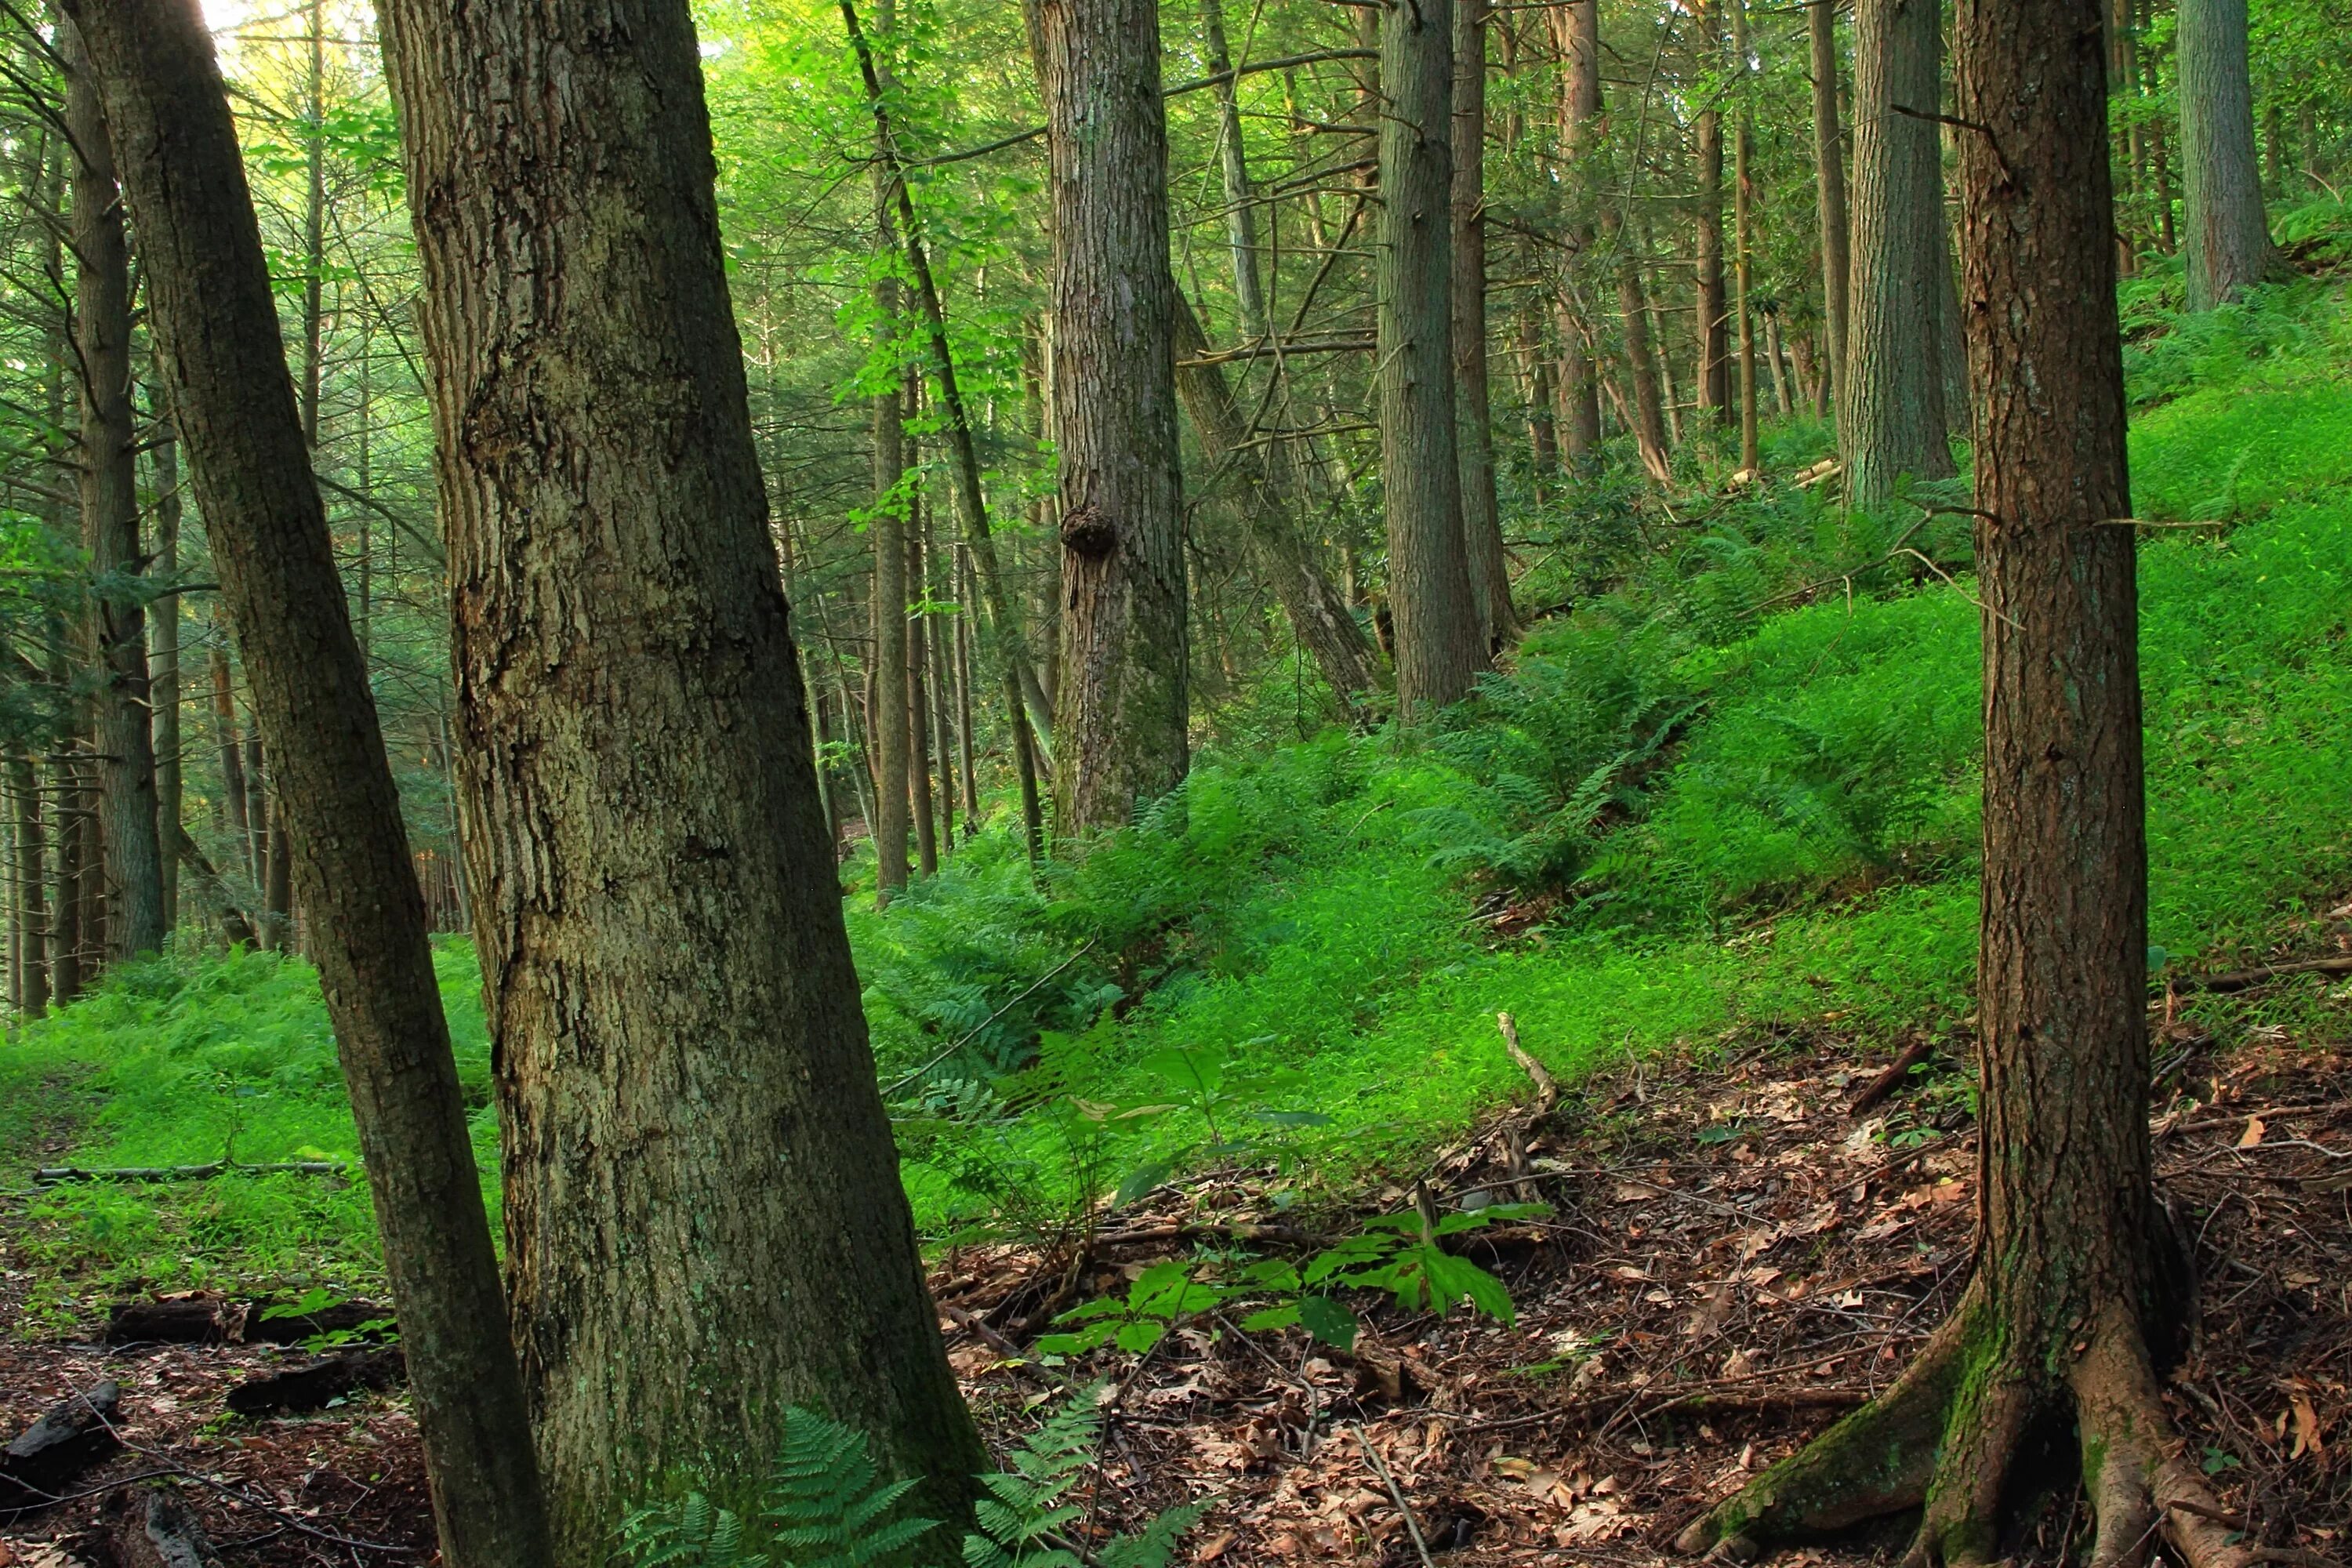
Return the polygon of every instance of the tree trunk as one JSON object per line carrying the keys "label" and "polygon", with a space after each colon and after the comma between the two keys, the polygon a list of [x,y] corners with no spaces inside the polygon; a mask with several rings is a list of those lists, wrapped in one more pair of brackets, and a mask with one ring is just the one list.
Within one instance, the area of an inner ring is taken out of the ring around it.
{"label": "tree trunk", "polygon": [[2246,285],[2261,281],[2275,266],[2275,253],[2267,230],[2255,142],[2249,68],[2247,0],[2180,0],[2178,16],[2179,109],[2187,237],[2185,256],[2188,305],[2192,311],[2209,310],[2235,297]]}
{"label": "tree trunk", "polygon": [[1186,773],[1188,637],[1174,372],[1175,289],[1170,268],[1166,127],[1160,98],[1158,7],[1149,0],[1045,0],[1040,10],[1054,231],[1052,388],[1060,469],[1062,577],[1055,787],[1060,834],[1076,838],[1126,823],[1139,806],[1175,787]]}
{"label": "tree trunk", "polygon": [[1237,510],[1260,571],[1286,613],[1298,643],[1309,652],[1337,697],[1349,705],[1376,686],[1379,677],[1374,653],[1344,598],[1318,568],[1307,546],[1295,469],[1271,443],[1253,446],[1220,364],[1201,363],[1208,348],[1198,319],[1180,289],[1176,291],[1177,390],[1191,421],[1209,484],[1229,473],[1239,489]]}
{"label": "tree trunk", "polygon": [[[1720,109],[1711,99],[1696,116],[1696,133],[1697,162],[1696,236],[1697,405],[1716,413],[1719,423],[1729,425],[1736,417],[1730,395],[1729,331],[1725,260],[1724,203],[1724,147]],[[1720,59],[1725,43],[1720,0],[1696,0],[1704,44],[1711,58]]]}
{"label": "tree trunk", "polygon": [[1811,53],[1813,123],[1818,211],[1824,302],[1825,353],[1833,410],[1845,408],[1851,262],[1845,154],[1839,112],[1839,58],[1836,35],[1836,0],[1811,0],[1807,7]]}
{"label": "tree trunk", "polygon": [[1560,469],[1560,454],[1557,428],[1553,415],[1553,379],[1550,363],[1544,352],[1540,318],[1533,303],[1523,303],[1516,315],[1519,355],[1524,363],[1528,405],[1527,412],[1533,487],[1539,498]]}
{"label": "tree trunk", "polygon": [[66,121],[72,131],[72,252],[76,259],[75,323],[80,390],[79,480],[83,541],[98,582],[90,600],[90,635],[100,679],[91,703],[103,837],[103,882],[113,900],[109,956],[131,957],[160,951],[164,934],[162,857],[156,829],[156,782],[144,613],[140,595],[121,582],[142,574],[131,386],[131,302],[128,248],[107,120],[71,24],[61,29],[60,56],[67,62]]}
{"label": "tree trunk", "polygon": [[208,663],[214,722],[226,815],[244,860],[248,879],[257,890],[262,878],[254,858],[256,844],[251,830],[248,796],[236,721],[231,670],[226,647],[229,633],[225,614],[216,611]]}
{"label": "tree trunk", "polygon": [[1940,20],[1935,0],[1858,0],[1855,7],[1853,275],[1843,444],[1848,503],[1864,510],[1886,506],[1900,478],[1941,479],[1954,473],[1943,407],[1939,299],[1946,289],[1938,131],[1930,116],[1939,111]]}
{"label": "tree trunk", "polygon": [[621,1507],[689,1468],[740,1502],[772,1462],[786,1407],[802,1404],[868,1432],[887,1469],[919,1481],[923,1512],[960,1520],[984,1456],[946,1363],[880,1099],[808,748],[803,691],[755,448],[717,223],[710,131],[685,0],[619,0],[590,10],[490,0],[454,12],[437,0],[384,0],[379,8],[415,229],[452,584],[460,804],[488,1013],[499,1058],[509,1287],[560,1559],[580,1564],[602,1556]]}
{"label": "tree trunk", "polygon": [[1735,254],[1734,273],[1738,356],[1738,384],[1741,470],[1753,475],[1759,471],[1759,391],[1754,313],[1751,308],[1752,252],[1754,245],[1754,194],[1752,173],[1754,144],[1753,111],[1748,100],[1749,48],[1746,18],[1746,0],[1727,0],[1730,11],[1736,65],[1732,79],[1738,98],[1735,112],[1734,159]]}
{"label": "tree trunk", "polygon": [[[168,934],[178,923],[181,858],[171,847],[184,808],[184,778],[181,649],[181,599],[176,591],[157,604],[152,634],[152,665],[151,685],[153,742],[156,754],[156,817],[163,867],[162,881],[164,928]],[[160,384],[150,390],[159,427],[151,450],[156,492],[154,549],[156,569],[168,583],[177,577],[179,540],[183,515],[176,431]]]}
{"label": "tree trunk", "polygon": [[1732,1538],[1737,1557],[1766,1542],[1924,1505],[1913,1561],[1969,1568],[1999,1557],[2015,1500],[2047,1482],[2042,1439],[2056,1417],[2074,1424],[2096,1533],[2086,1561],[2104,1568],[2137,1565],[2160,1531],[2189,1568],[2232,1568],[2250,1560],[2171,1430],[2150,1354],[2167,1295],[2165,1225],[2151,1189],[2146,991],[2146,872],[2134,538],[2108,522],[2129,512],[2099,0],[1959,0],[1959,117],[1985,129],[1962,140],[1969,337],[1980,393],[1976,497],[1985,651],[1984,873],[1979,975],[1980,1184],[1976,1271],[1955,1313],[1892,1389],[1693,1526],[1681,1543],[1694,1550]]}
{"label": "tree trunk", "polygon": [[1591,208],[1600,199],[1601,183],[1594,174],[1594,137],[1601,102],[1596,0],[1574,0],[1551,13],[1562,66],[1559,117],[1560,148],[1571,216],[1564,226],[1556,315],[1561,352],[1559,388],[1561,433],[1570,468],[1575,469],[1593,460],[1601,439],[1598,382],[1580,279],[1581,268],[1591,250]]}
{"label": "tree trunk", "polygon": [[27,1019],[45,1016],[49,1002],[48,917],[46,891],[46,828],[37,772],[29,755],[19,752],[9,758],[10,787],[16,798],[16,831],[13,850],[18,922],[18,991],[21,1007]]}
{"label": "tree trunk", "polygon": [[1664,413],[1658,366],[1649,331],[1648,305],[1641,276],[1641,258],[1622,221],[1612,221],[1617,255],[1619,304],[1629,371],[1633,388],[1637,448],[1645,470],[1662,489],[1672,483],[1668,432]]}
{"label": "tree trunk", "polygon": [[159,361],[186,451],[225,602],[236,623],[259,718],[277,763],[303,905],[319,916],[312,947],[350,1091],[393,1289],[446,1560],[455,1568],[539,1568],[551,1563],[491,1241],[400,806],[301,432],[263,252],[222,80],[198,10],[177,0],[68,0],[89,44],[124,158],[125,194],[141,240]]}
{"label": "tree trunk", "polygon": [[[906,681],[907,743],[918,873],[926,878],[936,875],[939,868],[939,844],[931,746],[931,709],[928,683],[929,631],[929,617],[920,613],[908,616]],[[924,510],[919,489],[910,501],[905,546],[907,580],[916,602],[928,603],[925,589]]]}
{"label": "tree trunk", "polygon": [[1453,378],[1450,239],[1453,0],[1392,0],[1381,12],[1381,75],[1385,99],[1379,122],[1382,241],[1378,249],[1378,331],[1383,486],[1400,716],[1412,723],[1467,695],[1482,658],[1476,605],[1464,539]]}
{"label": "tree trunk", "polygon": [[[907,381],[894,375],[888,387],[873,398],[871,427],[875,506],[868,530],[874,565],[871,612],[877,709],[873,718],[875,818],[867,825],[877,856],[877,908],[907,884],[909,827],[907,688],[908,649],[903,487],[907,467],[905,429]],[[894,273],[878,270],[873,287],[880,332],[894,344],[900,331],[901,289]],[[885,256],[897,240],[891,173],[878,160],[874,177],[877,224]],[[887,41],[895,26],[895,0],[880,0],[876,21]]]}
{"label": "tree trunk", "polygon": [[1238,82],[1229,53],[1222,0],[1202,0],[1205,64],[1210,74],[1225,77],[1215,88],[1219,112],[1217,149],[1226,212],[1225,226],[1234,286],[1239,331],[1244,339],[1261,340],[1268,337],[1269,324],[1257,259],[1256,214],[1246,162],[1238,102]]}
{"label": "tree trunk", "polygon": [[1484,648],[1491,655],[1514,639],[1518,630],[1499,518],[1489,380],[1485,173],[1486,41],[1488,0],[1456,0],[1454,16],[1454,91],[1451,123],[1452,344],[1465,543]]}

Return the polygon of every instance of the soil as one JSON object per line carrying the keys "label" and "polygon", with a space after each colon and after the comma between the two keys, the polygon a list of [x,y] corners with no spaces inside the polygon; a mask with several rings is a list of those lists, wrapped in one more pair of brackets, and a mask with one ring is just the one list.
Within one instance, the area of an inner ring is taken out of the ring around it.
{"label": "soil", "polygon": [[[1897,1051],[1821,1037],[1737,1043],[1571,1093],[1546,1117],[1510,1110],[1421,1175],[1444,1207],[1535,1194],[1551,1215],[1470,1233],[1461,1249],[1509,1284],[1517,1321],[1375,1310],[1353,1354],[1319,1348],[1297,1331],[1243,1335],[1217,1319],[1180,1326],[1143,1357],[1105,1350],[1065,1369],[1003,1353],[1057,1301],[1082,1300],[1254,1223],[1307,1250],[1305,1229],[1350,1235],[1367,1214],[1411,1207],[1412,1177],[1313,1224],[1272,1211],[1262,1173],[1228,1173],[1120,1216],[1074,1270],[1068,1256],[1014,1247],[961,1249],[933,1275],[953,1360],[993,1442],[1017,1441],[1044,1395],[1103,1378],[1103,1457],[1087,1494],[1089,1537],[1185,1500],[1212,1500],[1179,1560],[1229,1563],[1663,1564],[1676,1530],[1715,1500],[1890,1382],[1954,1299],[1969,1266],[1974,1187],[1962,1035],[1939,1038],[1892,1095],[1858,1118],[1847,1111]],[[2174,1420],[2253,1540],[2307,1562],[2344,1558],[2352,1510],[2352,1054],[2259,1027],[2223,1056],[2189,1025],[2162,1028],[2154,1123],[2162,1190],[2196,1247],[2203,1280],[2190,1343],[2166,1388]],[[121,1347],[16,1340],[0,1341],[0,1419],[10,1436],[69,1392],[118,1380],[125,1451],[85,1477],[71,1501],[0,1524],[0,1563],[106,1568],[89,1540],[108,1490],[142,1473],[176,1475],[226,1563],[286,1568],[430,1563],[436,1553],[413,1426],[397,1394],[363,1394],[317,1416],[247,1420],[225,1412],[227,1386],[300,1355],[258,1345]],[[2021,1563],[2066,1562],[2087,1528],[2062,1449],[2010,1550]],[[1901,1523],[1779,1560],[1853,1565],[1890,1562],[1905,1544]],[[0,1301],[11,1318],[26,1276],[12,1258]]]}

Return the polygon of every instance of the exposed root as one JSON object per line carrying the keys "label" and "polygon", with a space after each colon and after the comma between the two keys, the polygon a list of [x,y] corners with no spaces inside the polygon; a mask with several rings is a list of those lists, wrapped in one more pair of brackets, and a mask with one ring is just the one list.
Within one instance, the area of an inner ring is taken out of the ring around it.
{"label": "exposed root", "polygon": [[2160,1533],[2188,1568],[2244,1568],[2257,1561],[2198,1471],[2183,1458],[2183,1447],[2164,1408],[2145,1344],[2136,1326],[2112,1310],[2095,1331],[2070,1376],[2080,1431],[2085,1479],[2097,1523],[2091,1568],[2137,1568]]}
{"label": "exposed root", "polygon": [[[1918,1531],[1905,1562],[1905,1568],[1978,1568],[1998,1562],[2002,1501],[2030,1424],[2042,1405],[2042,1393],[2018,1373],[1997,1336],[1971,1333],[1966,1367],[1954,1398]],[[1965,1310],[1955,1317],[1966,1324],[1975,1321],[1976,1315]]]}

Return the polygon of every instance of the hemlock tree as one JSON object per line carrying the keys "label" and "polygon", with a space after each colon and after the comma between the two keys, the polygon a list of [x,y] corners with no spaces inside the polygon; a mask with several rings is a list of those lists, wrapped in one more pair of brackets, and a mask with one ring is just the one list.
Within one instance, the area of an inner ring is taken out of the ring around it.
{"label": "hemlock tree", "polygon": [[225,90],[197,0],[67,0],[101,86],[128,205],[139,237],[162,373],[252,689],[254,710],[278,775],[292,883],[311,922],[309,944],[335,1033],[371,1189],[446,1561],[453,1568],[550,1568],[552,1563],[522,1396],[460,1089],[428,946],[425,915],[373,697],[350,617],[285,359],[275,300]]}
{"label": "hemlock tree", "polygon": [[721,1498],[751,1489],[772,1462],[789,1405],[813,1406],[870,1435],[886,1467],[920,1483],[916,1507],[937,1519],[963,1518],[982,1451],[943,1353],[879,1093],[845,934],[719,245],[709,124],[687,0],[545,5],[528,0],[384,0],[379,10],[424,277],[423,309],[453,597],[459,796],[488,1014],[499,1057],[509,1292],[559,1556],[571,1564],[600,1560],[619,1510],[675,1471],[700,1471]]}
{"label": "hemlock tree", "polygon": [[1941,155],[1936,121],[1939,94],[1940,14],[1938,0],[1856,0],[1851,289],[1844,406],[1840,411],[1847,501],[1857,509],[1876,509],[1889,501],[1898,477],[1945,478],[1954,474],[1943,404],[1939,318],[1944,284]]}
{"label": "hemlock tree", "polygon": [[2248,0],[2179,0],[2177,34],[2178,85],[2186,231],[2182,237],[2189,308],[2205,310],[2232,299],[2245,285],[2262,280],[2277,263],[2267,228],[2253,124],[2248,50]]}
{"label": "hemlock tree", "polygon": [[92,702],[104,882],[110,895],[106,955],[123,959],[161,950],[166,931],[144,609],[131,583],[142,574],[131,390],[131,288],[129,253],[107,119],[75,29],[69,22],[61,30],[58,53],[67,67],[65,108],[72,194],[69,247],[75,259],[74,368],[79,389],[79,487],[84,543],[96,581],[89,603],[89,641],[100,676]]}
{"label": "hemlock tree", "polygon": [[1412,722],[1466,695],[1485,659],[1463,529],[1453,376],[1450,254],[1453,0],[1384,0],[1380,25],[1381,241],[1378,247],[1377,331],[1383,484],[1399,713]]}
{"label": "hemlock tree", "polygon": [[1809,0],[1807,6],[1811,54],[1818,218],[1822,276],[1824,343],[1832,410],[1843,420],[1846,381],[1850,312],[1851,257],[1846,170],[1839,109],[1839,55],[1836,34],[1836,0]]}
{"label": "hemlock tree", "polygon": [[2234,1568],[2251,1559],[2174,1436],[2155,1373],[2180,1289],[2179,1259],[2153,1192],[2147,1113],[2146,858],[2134,538],[2113,521],[2129,511],[2100,0],[1959,0],[1958,119],[1979,128],[1961,139],[1967,321],[1975,373],[1986,732],[1979,1038],[1980,1199],[1975,1271],[1956,1310],[1893,1388],[1690,1527],[1681,1545],[1751,1547],[1925,1505],[1911,1562],[1959,1566],[1997,1560],[2015,1471],[2053,1420],[2074,1426],[2097,1532],[2088,1561],[2105,1568],[2138,1564],[2160,1533],[2189,1568]]}
{"label": "hemlock tree", "polygon": [[1488,354],[1485,149],[1487,126],[1486,83],[1488,0],[1457,0],[1454,22],[1454,78],[1451,128],[1452,349],[1454,363],[1458,458],[1465,552],[1480,624],[1481,645],[1490,655],[1516,637],[1518,629],[1500,522],[1491,408]]}
{"label": "hemlock tree", "polygon": [[1052,369],[1054,426],[1060,456],[1061,673],[1055,705],[1055,790],[1060,834],[1073,838],[1127,823],[1137,807],[1175,787],[1187,771],[1189,642],[1174,365],[1175,289],[1170,268],[1166,136],[1156,0],[1045,0],[1039,8],[1041,85],[1047,110],[1054,249]]}
{"label": "hemlock tree", "polygon": [[[877,853],[877,903],[880,907],[907,884],[909,824],[908,582],[901,486],[907,468],[904,376],[894,374],[870,401],[874,505],[868,531],[873,560],[871,621],[875,651],[872,747],[875,779],[875,818],[870,831]],[[873,292],[878,333],[894,350],[901,331],[901,290],[897,273],[896,187],[884,126],[877,123],[877,155],[872,175],[879,258],[887,259],[874,279]],[[896,0],[878,0],[876,22],[886,43],[894,30]]]}

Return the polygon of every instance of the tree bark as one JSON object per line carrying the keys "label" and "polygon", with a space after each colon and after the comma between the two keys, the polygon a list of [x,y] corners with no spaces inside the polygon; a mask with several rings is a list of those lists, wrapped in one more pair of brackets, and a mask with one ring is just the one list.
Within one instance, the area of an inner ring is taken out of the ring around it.
{"label": "tree bark", "polygon": [[257,891],[261,882],[260,868],[255,861],[256,842],[251,832],[248,795],[242,757],[243,749],[238,734],[230,665],[226,649],[229,635],[226,615],[216,611],[208,661],[213,717],[227,822],[235,835],[247,876]]}
{"label": "tree bark", "polygon": [[1200,321],[1180,289],[1175,292],[1178,390],[1210,481],[1229,474],[1239,490],[1236,509],[1262,574],[1283,607],[1298,644],[1307,648],[1339,700],[1351,705],[1379,682],[1376,657],[1345,599],[1318,568],[1306,544],[1295,469],[1271,443],[1253,446],[1221,364],[1200,363],[1207,349]]}
{"label": "tree bark", "polygon": [[2234,1568],[2249,1560],[2173,1433],[2151,1355],[2167,1300],[2165,1225],[2151,1188],[2146,994],[2147,896],[2134,539],[2110,522],[2129,510],[2099,0],[1960,0],[1958,117],[1984,129],[1962,140],[1969,334],[1979,385],[1977,500],[1985,655],[1984,876],[1979,966],[1980,1190],[1975,1272],[1956,1312],[1896,1385],[1694,1526],[1681,1543],[1694,1550],[1735,1538],[1733,1556],[1770,1541],[1924,1505],[1911,1561],[1968,1568],[1995,1560],[2050,1425],[2072,1417],[2096,1530],[2087,1561],[2103,1568],[2137,1565],[2159,1533],[2189,1568]]}
{"label": "tree bark", "polygon": [[46,890],[47,833],[37,775],[30,755],[19,752],[9,759],[10,787],[16,798],[16,833],[13,847],[18,926],[18,994],[25,1016],[33,1019],[46,1015],[49,1000],[48,915]]}
{"label": "tree bark", "polygon": [[1409,722],[1425,721],[1440,708],[1465,696],[1485,660],[1463,530],[1453,377],[1450,239],[1453,0],[1390,0],[1381,13],[1380,159],[1382,243],[1378,248],[1378,332],[1383,487],[1400,716]]}
{"label": "tree bark", "polygon": [[932,1518],[963,1518],[983,1455],[944,1355],[878,1091],[808,747],[804,701],[752,434],[717,221],[711,135],[686,0],[619,0],[592,7],[490,0],[454,12],[437,0],[383,0],[379,10],[424,277],[422,301],[452,582],[459,788],[475,930],[500,1069],[509,1279],[559,1557],[575,1564],[601,1557],[621,1507],[688,1468],[733,1502],[759,1485],[795,1403],[861,1428]]}
{"label": "tree bark", "polygon": [[1465,542],[1482,640],[1489,657],[1516,637],[1518,629],[1500,524],[1489,385],[1485,168],[1487,10],[1492,0],[1456,0],[1454,21],[1454,80],[1451,191],[1452,342]]}
{"label": "tree bark", "polygon": [[[156,816],[163,863],[162,885],[163,924],[167,933],[177,927],[181,858],[171,847],[184,808],[184,779],[181,647],[181,600],[175,586],[171,595],[158,602],[151,635],[152,659],[151,688],[156,783]],[[151,390],[158,427],[152,449],[155,490],[154,558],[156,569],[168,583],[176,579],[183,513],[176,431],[159,384]]]}
{"label": "tree bark", "polygon": [[1836,34],[1837,0],[1811,0],[1807,7],[1811,54],[1813,120],[1818,214],[1823,282],[1825,353],[1831,388],[1831,406],[1843,415],[1847,367],[1851,260],[1845,154],[1839,109],[1839,56]]}
{"label": "tree bark", "polygon": [[1733,89],[1737,95],[1734,119],[1735,303],[1738,358],[1738,384],[1741,471],[1753,475],[1759,471],[1759,392],[1754,314],[1751,309],[1752,252],[1755,241],[1752,163],[1754,148],[1753,111],[1748,98],[1749,48],[1746,18],[1746,0],[1726,0],[1731,15],[1735,60]]}
{"label": "tree bark", "polygon": [[1888,504],[1899,477],[1942,479],[1953,473],[1943,406],[1939,301],[1946,290],[1939,145],[1934,114],[1939,111],[1940,20],[1935,0],[1855,0],[1853,274],[1843,443],[1848,504],[1869,510]]}
{"label": "tree bark", "polygon": [[2179,130],[2182,160],[2188,304],[2192,312],[2209,310],[2233,298],[2248,284],[2262,281],[2276,263],[2267,226],[2255,143],[2248,55],[2247,0],[2179,0],[2177,37]]}
{"label": "tree bark", "polygon": [[160,951],[164,934],[162,858],[156,826],[156,785],[144,610],[134,580],[142,575],[131,384],[131,309],[129,254],[108,122],[73,26],[68,23],[58,42],[67,67],[66,115],[73,146],[71,249],[76,259],[75,322],[80,391],[79,482],[83,540],[96,580],[89,605],[91,643],[100,678],[91,705],[103,837],[103,881],[112,897],[109,957],[131,957]]}
{"label": "tree bark", "polygon": [[1571,215],[1562,232],[1564,249],[1559,272],[1556,316],[1560,341],[1559,420],[1566,458],[1571,471],[1592,460],[1601,439],[1597,374],[1589,342],[1587,314],[1580,302],[1580,270],[1591,249],[1592,226],[1589,211],[1598,197],[1600,182],[1593,176],[1594,132],[1601,104],[1597,0],[1578,0],[1551,13],[1561,58],[1560,148]]}
{"label": "tree bark", "polygon": [[1055,724],[1058,832],[1073,839],[1126,823],[1139,806],[1175,787],[1188,768],[1188,632],[1174,374],[1175,291],[1170,268],[1166,127],[1161,101],[1158,7],[1149,0],[1045,0],[1040,14],[1054,229],[1052,383],[1062,511],[1061,669]]}
{"label": "tree bark", "polygon": [[[907,466],[904,423],[906,378],[893,374],[887,388],[873,397],[871,425],[875,502],[868,530],[874,564],[871,614],[878,710],[874,717],[875,820],[868,825],[877,858],[877,908],[907,885],[908,845],[907,670],[908,651],[903,482]],[[872,180],[881,254],[890,256],[898,243],[895,210],[895,175],[887,163],[887,136],[877,123],[877,159]],[[901,287],[894,272],[877,268],[872,290],[881,334],[894,347],[903,328]],[[878,0],[875,20],[887,47],[895,28],[896,0]]]}
{"label": "tree bark", "polygon": [[[939,842],[933,773],[931,705],[929,688],[929,629],[928,616],[915,614],[908,616],[906,680],[907,748],[918,873],[926,878],[936,875],[939,868]],[[917,603],[927,603],[924,508],[919,492],[910,503],[905,544],[906,577]]]}
{"label": "tree bark", "polygon": [[1618,295],[1627,363],[1634,395],[1636,447],[1646,472],[1662,489],[1672,483],[1668,431],[1664,417],[1657,361],[1649,332],[1648,304],[1641,275],[1641,258],[1631,234],[1621,220],[1612,224],[1617,251]]}
{"label": "tree bark", "polygon": [[[1723,130],[1719,104],[1711,97],[1696,117],[1697,190],[1696,221],[1697,341],[1696,392],[1698,407],[1715,412],[1720,423],[1729,425],[1736,417],[1731,399],[1729,331],[1725,260]],[[1722,0],[1696,0],[1702,38],[1711,59],[1720,60],[1723,51]]]}
{"label": "tree bark", "polygon": [[1215,89],[1219,110],[1218,153],[1226,213],[1225,221],[1240,333],[1245,339],[1263,340],[1270,331],[1257,258],[1256,214],[1245,154],[1238,101],[1238,82],[1229,51],[1222,0],[1201,0],[1206,67],[1212,75],[1223,77]]}
{"label": "tree bark", "polygon": [[68,0],[101,80],[142,252],[160,363],[208,530],[223,596],[237,626],[260,721],[281,779],[290,851],[304,905],[319,917],[312,949],[343,1063],[397,1309],[446,1560],[456,1568],[538,1568],[551,1562],[489,1233],[400,807],[303,437],[236,133],[203,16],[187,0]]}

